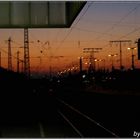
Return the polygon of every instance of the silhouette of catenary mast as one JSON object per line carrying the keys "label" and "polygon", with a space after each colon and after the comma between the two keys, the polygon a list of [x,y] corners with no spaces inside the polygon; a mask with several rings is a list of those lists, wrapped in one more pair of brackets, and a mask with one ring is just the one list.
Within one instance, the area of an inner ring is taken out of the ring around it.
{"label": "silhouette of catenary mast", "polygon": [[11,47],[11,37],[9,37],[8,42],[8,70],[11,71],[12,69],[12,60]]}
{"label": "silhouette of catenary mast", "polygon": [[113,40],[115,41],[110,41],[111,45],[113,43],[119,43],[120,49],[120,70],[124,69],[123,68],[122,61],[122,43],[129,43],[133,41],[130,40]]}
{"label": "silhouette of catenary mast", "polygon": [[90,61],[90,66],[89,67],[90,71],[94,71],[95,69],[95,53],[97,53],[101,50],[103,49],[101,48],[84,48],[83,51],[85,53],[90,53],[90,59],[89,57]]}
{"label": "silhouette of catenary mast", "polygon": [[24,73],[29,79],[30,75],[30,62],[29,49],[29,39],[28,32],[28,28],[24,28]]}

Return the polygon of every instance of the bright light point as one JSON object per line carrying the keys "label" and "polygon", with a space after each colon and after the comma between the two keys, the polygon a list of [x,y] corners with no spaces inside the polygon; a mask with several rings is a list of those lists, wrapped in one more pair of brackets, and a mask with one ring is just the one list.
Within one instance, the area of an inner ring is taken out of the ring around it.
{"label": "bright light point", "polygon": [[87,65],[89,63],[86,62],[85,64]]}
{"label": "bright light point", "polygon": [[83,59],[83,57],[78,57],[78,59]]}
{"label": "bright light point", "polygon": [[84,78],[87,76],[85,75],[81,76]]}

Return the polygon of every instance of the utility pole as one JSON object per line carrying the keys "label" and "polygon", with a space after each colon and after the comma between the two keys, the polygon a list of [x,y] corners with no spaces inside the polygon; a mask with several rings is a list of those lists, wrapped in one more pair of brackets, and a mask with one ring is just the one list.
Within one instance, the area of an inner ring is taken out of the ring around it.
{"label": "utility pole", "polygon": [[137,43],[137,48],[138,52],[137,50],[138,54],[138,60],[140,60],[140,38],[137,39],[139,40],[134,43]]}
{"label": "utility pole", "polygon": [[21,72],[24,73],[24,61],[22,60],[20,60],[21,64]]}
{"label": "utility pole", "polygon": [[124,69],[123,68],[122,61],[122,43],[129,43],[133,41],[129,40],[113,40],[115,41],[110,41],[110,43],[119,43],[120,49],[120,70]]}
{"label": "utility pole", "polygon": [[83,57],[78,57],[79,61],[79,67],[80,73],[81,73],[83,69],[82,62]]}
{"label": "utility pole", "polygon": [[[102,66],[103,64],[103,71],[105,71],[105,59],[96,59],[93,61],[97,62],[97,70],[101,70],[99,69],[100,67],[99,66],[99,62],[103,62]],[[102,68],[101,69],[102,71]]]}
{"label": "utility pole", "polygon": [[106,68],[105,64],[106,66],[105,62],[105,59],[102,59],[103,63],[103,69],[105,73]]}
{"label": "utility pole", "polygon": [[115,69],[114,64],[114,57],[115,57],[119,54],[110,54],[107,56],[111,57],[112,65],[112,71]]}
{"label": "utility pole", "polygon": [[27,77],[30,78],[30,62],[29,49],[29,39],[28,32],[28,28],[24,28],[24,72]]}
{"label": "utility pole", "polygon": [[99,70],[99,62],[102,60],[98,59],[93,60],[96,62],[97,62],[97,70]]}
{"label": "utility pole", "polygon": [[80,57],[80,72],[82,72],[82,57]]}
{"label": "utility pole", "polygon": [[11,47],[11,37],[9,37],[8,42],[8,70],[11,71],[12,69],[12,60]]}
{"label": "utility pole", "polygon": [[135,55],[133,53],[134,49],[136,49],[136,47],[130,47],[132,48],[128,48],[126,49],[131,50],[131,59],[132,57],[131,61],[132,65],[131,63],[131,68],[134,69],[135,69],[134,63],[134,59]]}
{"label": "utility pole", "polygon": [[[83,69],[82,62],[83,57],[79,56],[81,57],[78,57],[79,61],[79,67],[80,73],[81,73]],[[80,41],[78,41],[78,48],[80,48]]]}
{"label": "utility pole", "polygon": [[17,51],[17,73],[19,73],[19,53],[21,52]]}
{"label": "utility pole", "polygon": [[89,68],[91,71],[95,70],[95,58],[94,53],[98,53],[101,49],[102,51],[102,48],[84,48],[83,51],[85,53],[90,53],[90,64]]}

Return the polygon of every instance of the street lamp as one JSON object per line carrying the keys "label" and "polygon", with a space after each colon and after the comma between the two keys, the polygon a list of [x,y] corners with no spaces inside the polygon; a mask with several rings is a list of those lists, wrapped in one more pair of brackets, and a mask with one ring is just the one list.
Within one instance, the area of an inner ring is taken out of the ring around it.
{"label": "street lamp", "polygon": [[99,59],[96,59],[93,61],[97,62],[97,68],[99,71],[99,62],[103,60]]}
{"label": "street lamp", "polygon": [[103,63],[103,69],[105,72],[105,59],[101,59],[101,60]]}
{"label": "street lamp", "polygon": [[105,59],[94,59],[95,62],[97,62],[97,67],[99,70],[99,62],[103,62],[102,66],[103,64],[103,69],[105,72]]}
{"label": "street lamp", "polygon": [[133,50],[137,48],[135,47],[131,47],[130,49],[130,47],[126,49],[131,50],[131,54],[132,60],[131,61],[132,63],[131,66],[133,70],[135,68],[134,63],[134,56],[136,55],[133,54]]}
{"label": "street lamp", "polygon": [[114,70],[114,59],[112,59],[118,55],[119,54],[110,54],[107,56],[111,57],[112,63],[112,70]]}

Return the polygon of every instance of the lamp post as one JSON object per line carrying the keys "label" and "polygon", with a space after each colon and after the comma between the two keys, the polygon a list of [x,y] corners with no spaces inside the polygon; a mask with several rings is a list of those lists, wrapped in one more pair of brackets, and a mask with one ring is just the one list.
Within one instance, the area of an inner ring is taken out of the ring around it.
{"label": "lamp post", "polygon": [[99,62],[103,60],[101,59],[96,59],[93,61],[97,62],[97,68],[99,71]]}
{"label": "lamp post", "polygon": [[130,47],[126,49],[131,50],[131,59],[132,57],[131,62],[131,68],[134,69],[135,68],[134,63],[134,56],[135,56],[133,52],[135,48],[136,50],[136,47],[131,47],[130,49]]}
{"label": "lamp post", "polygon": [[112,59],[118,55],[119,54],[110,54],[107,56],[111,57],[112,65],[112,70],[114,70],[114,59]]}
{"label": "lamp post", "polygon": [[105,73],[105,59],[100,60],[103,62],[103,69]]}

